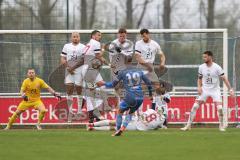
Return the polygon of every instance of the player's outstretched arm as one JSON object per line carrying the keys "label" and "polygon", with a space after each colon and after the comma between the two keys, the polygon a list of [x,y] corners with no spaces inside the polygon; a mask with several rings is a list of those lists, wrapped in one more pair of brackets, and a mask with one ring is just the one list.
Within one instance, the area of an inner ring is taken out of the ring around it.
{"label": "player's outstretched arm", "polygon": [[230,93],[230,96],[234,97],[232,96],[234,96],[234,92],[233,87],[232,89],[229,81],[225,75],[224,75],[220,77],[222,78],[220,79],[222,79],[224,83],[227,87]]}
{"label": "player's outstretched arm", "polygon": [[119,82],[118,80],[115,80],[111,82],[105,82],[104,85],[108,88],[112,88],[116,86]]}
{"label": "player's outstretched arm", "polygon": [[47,89],[50,93],[60,100],[61,100],[61,98],[60,94],[56,92],[49,86]]}
{"label": "player's outstretched arm", "polygon": [[105,84],[104,85],[108,88],[112,88],[116,86],[119,82],[123,80],[123,74],[124,73],[120,72],[117,77],[117,80],[115,80],[111,82],[105,82]]}

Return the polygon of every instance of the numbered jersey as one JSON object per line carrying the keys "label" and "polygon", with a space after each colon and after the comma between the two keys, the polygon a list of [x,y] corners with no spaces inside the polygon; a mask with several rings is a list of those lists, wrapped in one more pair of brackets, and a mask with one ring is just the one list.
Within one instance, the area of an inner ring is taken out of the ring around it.
{"label": "numbered jersey", "polygon": [[151,87],[151,83],[148,78],[144,75],[143,71],[139,69],[129,67],[124,70],[120,71],[120,72],[117,77],[118,80],[114,81],[113,82],[114,87],[116,82],[116,84],[120,81],[122,81],[124,86],[125,91],[126,89],[126,93],[125,97],[126,101],[129,101],[131,99],[135,100],[136,99],[143,99],[143,93],[141,84],[143,80],[144,82],[147,86]]}
{"label": "numbered jersey", "polygon": [[45,81],[40,78],[37,77],[33,80],[32,80],[28,78],[24,80],[21,87],[21,91],[25,93],[26,95],[27,97],[28,95],[29,102],[33,102],[39,100],[40,100],[40,93],[41,89],[45,89],[50,87],[45,83]]}
{"label": "numbered jersey", "polygon": [[[110,63],[115,66],[112,70],[114,74],[116,74],[117,75],[119,71],[124,69],[126,68],[125,61],[125,56],[131,56],[133,53],[133,43],[129,40],[125,39],[127,40],[123,43],[120,43],[118,39],[115,40],[110,43],[109,48],[109,55]],[[122,51],[120,53],[116,51],[115,47],[120,47]]]}
{"label": "numbered jersey", "polygon": [[[69,44],[65,44],[62,50],[61,56],[66,57],[67,61],[73,61],[77,59],[82,56],[83,56],[83,52],[84,52],[85,45],[84,45],[80,43],[79,43],[76,45],[75,45],[72,43],[67,43]],[[79,70],[80,67],[76,69],[77,70]]]}
{"label": "numbered jersey", "polygon": [[150,40],[150,42],[146,43],[142,40],[138,41],[137,41],[135,46],[135,50],[137,54],[140,54],[142,59],[147,63],[151,63],[152,64],[154,62],[156,54],[162,54],[162,52],[161,48],[159,44],[153,40]]}
{"label": "numbered jersey", "polygon": [[206,63],[203,64],[199,66],[199,72],[198,70],[199,76],[200,77],[202,77],[202,88],[205,90],[220,89],[220,84],[219,77],[223,75],[224,75],[223,69],[218,65],[219,64],[213,63],[209,68]]}
{"label": "numbered jersey", "polygon": [[67,61],[69,61],[73,59],[77,59],[75,58],[82,56],[83,54],[83,50],[84,52],[85,45],[84,45],[80,43],[76,45],[71,44],[73,43],[67,43],[69,44],[65,44],[62,50],[61,56],[66,57]]}
{"label": "numbered jersey", "polygon": [[90,67],[92,64],[93,59],[95,59],[95,54],[102,52],[101,51],[101,46],[100,42],[93,39],[92,38],[86,46],[84,50],[84,63],[89,65]]}
{"label": "numbered jersey", "polygon": [[137,130],[139,130],[143,131],[150,130],[158,128],[159,125],[160,127],[163,123],[165,118],[163,117],[165,116],[160,116],[155,110],[151,109],[148,109],[140,115],[140,118],[136,123]]}

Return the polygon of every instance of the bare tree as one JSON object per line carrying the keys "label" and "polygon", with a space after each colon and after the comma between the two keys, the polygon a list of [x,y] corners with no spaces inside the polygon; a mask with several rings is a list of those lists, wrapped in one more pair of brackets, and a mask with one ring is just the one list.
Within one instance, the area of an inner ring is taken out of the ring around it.
{"label": "bare tree", "polygon": [[94,24],[95,18],[96,8],[97,0],[93,0],[91,11],[90,19],[89,28],[92,28]]}
{"label": "bare tree", "polygon": [[[171,5],[171,0],[164,0],[163,7],[163,13],[162,17],[163,21],[163,28],[166,29],[170,29],[171,27],[171,8],[172,10]],[[171,35],[167,33],[165,33],[164,36],[164,47],[166,51],[166,53],[171,54],[171,43],[168,43],[168,41],[171,41]]]}
{"label": "bare tree", "polygon": [[214,12],[215,4],[215,0],[208,0],[208,8],[207,23],[207,28],[214,28]]}
{"label": "bare tree", "polygon": [[88,19],[87,16],[87,4],[86,0],[81,0],[81,12],[80,10],[81,14],[81,29],[86,29],[87,27],[88,22],[87,19]]}
{"label": "bare tree", "polygon": [[[51,26],[51,14],[58,0],[54,0],[51,4],[51,1],[47,0],[39,0],[38,3],[38,8],[37,13],[35,13],[31,5],[23,2],[25,1],[15,0],[16,3],[28,9],[29,11],[41,25],[43,29],[52,29]],[[50,45],[49,43],[50,39],[50,35],[48,34],[44,34],[43,41],[43,68],[44,68],[43,72],[43,76],[46,77],[48,76],[51,71],[52,63],[51,55],[50,57],[51,51]]]}
{"label": "bare tree", "polygon": [[133,28],[133,0],[126,0],[126,27],[130,29]]}
{"label": "bare tree", "polygon": [[163,28],[168,29],[171,27],[171,0],[164,0],[163,13],[162,17],[163,19]]}
{"label": "bare tree", "polygon": [[[94,24],[95,20],[96,8],[97,4],[97,0],[88,1],[86,0],[81,0],[80,14],[81,16],[81,28],[83,29],[92,28]],[[88,15],[88,11],[90,11],[90,15]],[[91,6],[91,8],[88,7]],[[91,2],[93,3],[88,3]],[[88,20],[89,18],[89,22]]]}
{"label": "bare tree", "polygon": [[0,0],[0,31],[2,28],[2,8],[3,0]]}
{"label": "bare tree", "polygon": [[143,4],[143,9],[141,13],[140,17],[137,23],[137,27],[138,29],[141,24],[147,9],[147,5],[152,1],[150,0],[145,0]]}

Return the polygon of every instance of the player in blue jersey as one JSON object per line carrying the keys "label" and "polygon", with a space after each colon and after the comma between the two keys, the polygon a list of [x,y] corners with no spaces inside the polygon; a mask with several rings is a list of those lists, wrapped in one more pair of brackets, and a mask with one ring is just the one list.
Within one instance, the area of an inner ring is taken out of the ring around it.
{"label": "player in blue jersey", "polygon": [[[142,88],[142,81],[145,83],[148,89],[149,93],[150,99],[152,99],[152,88],[150,80],[149,80],[141,69],[138,69],[131,66],[130,65],[132,58],[126,56],[127,68],[119,72],[117,78],[118,79],[111,82],[105,82],[105,86],[108,88],[114,87],[121,81],[123,82],[123,86],[125,90],[125,95],[123,99],[120,103],[120,106],[118,110],[116,121],[116,127],[117,131],[112,135],[115,136],[120,136],[122,133],[126,128],[129,122],[131,121],[132,115],[141,105],[143,101],[144,97],[144,94]],[[127,113],[123,122],[122,117],[122,116],[124,112],[128,112]]]}

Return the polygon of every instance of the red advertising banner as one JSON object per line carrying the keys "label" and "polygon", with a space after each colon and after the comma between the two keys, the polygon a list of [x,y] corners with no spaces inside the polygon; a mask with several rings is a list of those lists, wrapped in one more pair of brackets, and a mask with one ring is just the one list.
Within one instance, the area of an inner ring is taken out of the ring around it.
{"label": "red advertising banner", "polygon": [[[171,123],[184,123],[186,122],[195,99],[195,97],[187,97],[181,96],[183,97],[172,97],[171,101],[168,105],[168,121]],[[43,123],[52,123],[54,124],[67,122],[58,117],[67,117],[67,111],[66,107],[61,110],[60,113],[55,111],[55,105],[59,102],[54,98],[42,98],[42,100],[45,105],[48,112],[46,114]],[[207,123],[218,122],[218,117],[216,107],[214,103],[213,104],[210,98],[206,103],[201,106],[197,112],[195,122],[202,122]],[[12,98],[0,97],[0,123],[7,123],[10,116],[16,110],[17,106],[22,99],[20,98]],[[240,120],[240,109],[236,107],[235,98],[229,98],[228,103],[228,118],[229,122],[235,122]],[[18,123],[23,124],[30,123],[36,123],[38,118],[38,111],[31,108],[23,113],[20,118],[15,122]],[[74,122],[87,122],[88,119],[86,111],[84,106],[83,112],[84,111],[82,115],[78,117],[74,117]],[[105,113],[104,116],[109,119],[115,119],[116,115],[116,109],[113,109],[113,112]],[[151,101],[145,98],[143,105],[143,111],[151,107]],[[115,108],[116,104],[116,99],[112,98],[109,98],[109,104]],[[75,98],[74,102],[73,107],[76,111],[77,106]],[[238,105],[240,102],[240,97],[236,98]],[[238,110],[236,113],[237,108]]]}

